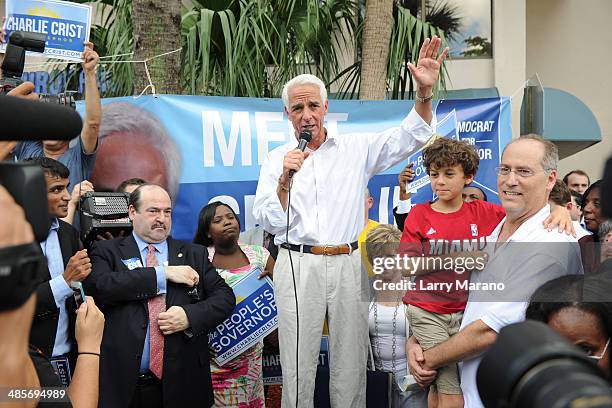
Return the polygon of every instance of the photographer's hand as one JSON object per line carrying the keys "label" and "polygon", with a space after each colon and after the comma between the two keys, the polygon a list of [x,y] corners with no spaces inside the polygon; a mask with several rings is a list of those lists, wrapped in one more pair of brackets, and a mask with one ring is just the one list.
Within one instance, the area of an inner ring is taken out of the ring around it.
{"label": "photographer's hand", "polygon": [[14,96],[26,99],[37,101],[39,100],[39,94],[34,93],[35,85],[31,82],[26,81],[21,84],[7,93],[8,96]]}
{"label": "photographer's hand", "polygon": [[99,375],[100,355],[100,348],[104,327],[105,319],[103,314],[96,305],[93,298],[88,296],[85,303],[82,304],[76,312],[77,316],[75,331],[75,335],[79,354],[75,370],[68,391],[68,395],[74,407],[94,407],[98,406],[99,384]]}
{"label": "photographer's hand", "polygon": [[[116,238],[111,232],[107,231],[103,234],[104,235],[100,234],[96,235],[96,240],[111,240],[115,238]],[[122,237],[124,236],[124,232],[122,229],[119,234],[118,233],[117,238]]]}
{"label": "photographer's hand", "polygon": [[0,185],[0,208],[3,208],[0,212],[0,224],[2,227],[0,230],[0,248],[2,248],[30,243],[34,241],[34,235],[31,227],[26,219],[23,208],[16,203],[11,195],[4,187]]}
{"label": "photographer's hand", "polygon": [[105,318],[103,314],[96,305],[93,297],[87,295],[86,303],[83,303],[76,312],[77,316],[75,331],[75,336],[79,352],[100,353],[100,348],[104,327]]}
{"label": "photographer's hand", "polygon": [[61,219],[67,223],[73,225],[73,221],[77,210],[80,199],[86,192],[94,192],[93,184],[87,180],[84,180],[78,185],[74,187],[71,196],[71,198],[68,204],[68,209],[67,216]]}
{"label": "photographer's hand", "polygon": [[0,141],[0,161],[2,161],[6,159],[12,152],[18,142],[16,141]]}

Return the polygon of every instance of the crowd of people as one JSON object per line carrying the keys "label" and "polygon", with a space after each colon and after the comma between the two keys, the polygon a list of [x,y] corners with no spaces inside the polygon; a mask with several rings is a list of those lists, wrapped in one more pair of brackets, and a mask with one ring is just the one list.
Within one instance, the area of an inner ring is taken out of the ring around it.
{"label": "crowd of people", "polygon": [[[408,65],[417,86],[415,105],[398,127],[369,135],[333,134],[323,126],[328,104],[325,84],[313,75],[299,75],[283,86],[283,105],[297,137],[270,152],[262,165],[252,214],[264,230],[263,239],[240,240],[240,221],[231,206],[215,200],[201,209],[193,242],[181,242],[170,237],[181,159],[175,144],[155,117],[127,103],[101,104],[95,74],[99,58],[89,42],[83,55],[86,86],[84,128],[75,142],[1,142],[0,159],[28,162],[43,168],[51,227],[40,248],[48,266],[32,295],[0,312],[0,354],[21,374],[11,377],[0,369],[0,386],[66,387],[73,407],[265,407],[261,340],[225,365],[217,364],[207,334],[228,317],[237,303],[231,285],[257,268],[274,282],[282,376],[282,407],[312,407],[323,322],[329,326],[330,404],[334,407],[365,407],[370,373],[390,373],[388,388],[371,391],[387,395],[390,407],[482,407],[475,376],[481,359],[504,326],[526,319],[540,320],[578,346],[601,367],[602,375],[611,380],[610,346],[612,306],[597,283],[612,255],[612,222],[601,215],[602,184],[578,169],[559,179],[557,146],[536,135],[524,135],[505,146],[497,171],[499,205],[488,201],[486,192],[476,181],[480,156],[469,143],[440,137],[428,144],[437,124],[432,111],[432,91],[448,49],[441,50],[439,37],[424,41],[416,65]],[[412,162],[398,175],[399,201],[393,211],[396,225],[380,224],[367,218],[373,200],[366,186],[373,176],[403,161],[427,142],[422,158],[436,200],[412,205],[409,182],[415,177]],[[128,194],[132,232],[124,236],[102,235],[87,249],[79,242],[78,204],[83,194],[93,191],[114,191]],[[0,234],[0,250],[33,242],[31,229],[6,191],[0,185],[0,201],[9,234]],[[33,98],[33,85],[26,82],[10,92],[11,96]],[[312,136],[304,150],[296,149],[300,133],[307,129]],[[78,306],[75,291],[86,295]],[[597,301],[586,295],[597,291]]]}

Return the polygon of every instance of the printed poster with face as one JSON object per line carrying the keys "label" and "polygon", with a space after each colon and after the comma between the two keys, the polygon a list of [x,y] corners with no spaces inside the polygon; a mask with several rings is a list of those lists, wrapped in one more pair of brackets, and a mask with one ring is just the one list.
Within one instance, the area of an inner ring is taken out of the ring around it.
{"label": "printed poster with face", "polygon": [[[172,95],[146,95],[136,99],[131,97],[102,100],[105,120],[100,132],[100,143],[91,181],[98,189],[113,190],[125,179],[136,177],[164,186],[173,198],[172,237],[189,241],[195,236],[200,209],[213,201],[220,201],[230,206],[238,216],[242,232],[257,227],[252,210],[261,167],[270,151],[288,142],[297,143],[294,129],[283,109],[283,101],[278,99]],[[510,116],[510,99],[503,97],[459,100],[442,100],[434,102],[434,110],[438,123],[435,137],[450,137],[466,141],[477,148],[480,159],[480,166],[474,184],[483,187],[492,202],[498,202],[495,169],[498,165],[503,148],[511,139]],[[353,100],[331,100],[324,124],[328,132],[364,137],[399,125],[413,107],[415,101],[403,100],[369,101]],[[369,218],[384,223],[394,223],[392,209],[399,200],[398,174],[411,159],[418,177],[414,182],[414,203],[433,199],[428,178],[422,166],[421,152],[417,152],[370,179],[368,185],[374,204],[369,213]],[[81,113],[85,109],[81,101],[76,107]]]}

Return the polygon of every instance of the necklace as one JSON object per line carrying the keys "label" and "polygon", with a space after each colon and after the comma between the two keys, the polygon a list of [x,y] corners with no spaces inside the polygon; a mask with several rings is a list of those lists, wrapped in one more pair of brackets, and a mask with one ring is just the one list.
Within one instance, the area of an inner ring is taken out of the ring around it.
{"label": "necklace", "polygon": [[[393,316],[392,325],[392,373],[393,379],[395,382],[396,360],[396,338],[397,318],[398,310],[401,304],[401,293],[397,295],[396,304]],[[374,299],[373,311],[374,313],[374,331],[375,345],[376,353],[378,358],[375,361],[375,369],[381,371],[383,368],[380,359],[381,352],[380,351],[379,333],[378,326],[378,308],[376,299]]]}

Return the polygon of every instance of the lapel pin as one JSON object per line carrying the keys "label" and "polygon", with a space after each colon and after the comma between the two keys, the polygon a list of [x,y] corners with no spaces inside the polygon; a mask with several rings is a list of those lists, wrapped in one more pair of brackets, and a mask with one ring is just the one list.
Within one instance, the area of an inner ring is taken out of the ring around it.
{"label": "lapel pin", "polygon": [[183,257],[183,253],[178,253],[177,257],[179,258]]}

